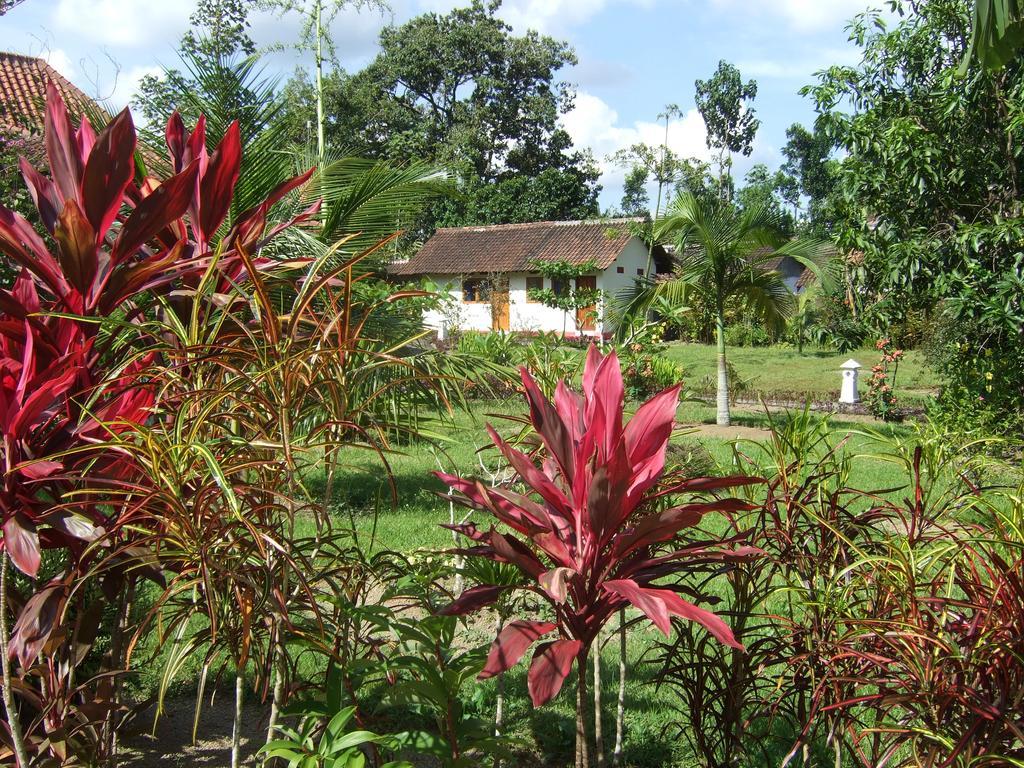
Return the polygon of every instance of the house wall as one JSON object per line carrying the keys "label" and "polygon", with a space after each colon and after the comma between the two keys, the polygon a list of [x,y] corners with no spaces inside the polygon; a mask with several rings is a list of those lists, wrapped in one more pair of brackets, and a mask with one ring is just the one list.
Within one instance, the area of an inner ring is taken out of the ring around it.
{"label": "house wall", "polygon": [[784,282],[791,292],[798,293],[797,283],[805,268],[797,261],[791,257],[784,257],[778,268]]}
{"label": "house wall", "polygon": [[[424,323],[444,338],[454,330],[490,331],[492,327],[492,315],[489,303],[463,303],[462,277],[450,275],[430,275],[426,277],[441,291],[449,293],[451,300],[446,311],[430,310],[425,312]],[[579,334],[573,313],[566,317],[564,312],[527,300],[526,285],[527,273],[510,273],[509,278],[509,327],[511,331],[532,333],[543,332],[562,332],[563,324],[568,335]],[[640,271],[645,272],[647,264],[647,248],[639,239],[633,238],[609,267],[596,275],[597,289],[613,297],[631,286]],[[583,332],[588,335],[608,334],[615,330],[604,320],[604,306],[598,306],[599,320],[594,330]],[[551,288],[550,280],[544,279],[544,288]]]}
{"label": "house wall", "polygon": [[[648,250],[646,245],[636,237],[630,239],[626,246],[616,259],[598,278],[598,289],[606,295],[605,302],[613,302],[622,292],[632,288],[636,279],[642,275],[646,274],[648,259]],[[607,335],[615,330],[609,318],[604,318],[607,313],[602,306],[601,313],[602,324],[600,330]],[[622,268],[622,273],[618,272],[618,268]]]}

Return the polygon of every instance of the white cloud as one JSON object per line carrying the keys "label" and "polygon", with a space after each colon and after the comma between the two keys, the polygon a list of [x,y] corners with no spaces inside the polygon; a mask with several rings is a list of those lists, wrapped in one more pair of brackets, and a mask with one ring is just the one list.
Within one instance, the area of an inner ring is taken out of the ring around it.
{"label": "white cloud", "polygon": [[122,0],[58,0],[52,16],[54,24],[65,33],[84,38],[96,44],[127,48],[141,48],[177,40],[188,26],[188,19],[195,6],[195,0],[173,0],[169,2],[126,2]]}
{"label": "white cloud", "polygon": [[137,92],[140,81],[147,75],[161,76],[164,72],[164,68],[157,66],[137,66],[118,73],[116,81],[109,91],[110,95],[108,100],[111,107],[118,110],[127,105],[129,101]]}
{"label": "white cloud", "polygon": [[860,59],[860,51],[852,46],[844,48],[828,48],[813,52],[805,56],[778,58],[754,58],[737,61],[736,65],[743,75],[758,78],[798,79],[806,82],[814,73],[834,65],[849,66],[855,65]]}
{"label": "white cloud", "polygon": [[714,5],[736,12],[774,15],[783,17],[794,29],[804,32],[840,28],[855,15],[871,7],[880,7],[883,3],[879,0],[714,0]]}
{"label": "white cloud", "polygon": [[[563,127],[571,136],[576,147],[591,149],[602,172],[601,181],[602,187],[601,202],[604,207],[618,205],[626,171],[608,160],[610,154],[638,143],[659,146],[665,141],[665,122],[637,121],[630,125],[620,125],[618,112],[598,97],[580,90],[577,94],[574,108],[562,118]],[[710,162],[714,159],[706,144],[706,128],[698,110],[694,108],[668,123],[667,146],[680,156]],[[750,157],[733,156],[733,176],[740,184],[752,165],[763,162],[773,168],[780,160],[778,150],[756,137]],[[648,190],[653,203],[655,186],[652,182]]]}
{"label": "white cloud", "polygon": [[72,64],[71,59],[63,49],[57,48],[44,52],[44,57],[47,62],[62,75],[66,78],[73,81],[75,77],[76,72],[75,68]]}
{"label": "white cloud", "polygon": [[[562,33],[571,28],[581,25],[610,6],[617,5],[652,7],[658,0],[505,0],[497,14],[519,32],[531,29],[547,34]],[[420,0],[420,5],[423,10],[445,13],[456,7],[468,4],[466,0]]]}
{"label": "white cloud", "polygon": [[[562,118],[562,123],[577,148],[591,148],[602,172],[602,203],[607,206],[617,204],[626,172],[608,159],[612,153],[640,142],[656,146],[665,142],[665,124],[647,121],[637,121],[630,125],[619,125],[619,114],[599,97],[579,90],[573,109]],[[691,109],[682,116],[669,122],[667,146],[680,156],[697,158],[706,161],[710,160],[710,153],[706,145],[706,131],[703,120],[696,109]]]}

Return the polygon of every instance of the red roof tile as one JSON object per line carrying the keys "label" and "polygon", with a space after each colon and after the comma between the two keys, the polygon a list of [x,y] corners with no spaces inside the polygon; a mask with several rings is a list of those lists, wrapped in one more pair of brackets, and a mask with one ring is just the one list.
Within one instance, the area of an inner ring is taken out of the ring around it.
{"label": "red roof tile", "polygon": [[583,264],[592,260],[600,270],[607,268],[623,250],[632,237],[630,225],[642,221],[638,219],[610,219],[589,221],[541,222],[439,229],[409,261],[392,265],[391,272],[402,275],[441,274],[465,274],[495,272],[525,272],[531,270],[530,262],[535,260],[554,261],[564,260],[574,264]]}
{"label": "red roof tile", "polygon": [[71,114],[76,117],[84,112],[91,114],[100,109],[94,101],[42,59],[4,52],[0,52],[0,132],[27,131],[39,135],[43,131],[47,82],[51,81],[55,84],[65,101]]}

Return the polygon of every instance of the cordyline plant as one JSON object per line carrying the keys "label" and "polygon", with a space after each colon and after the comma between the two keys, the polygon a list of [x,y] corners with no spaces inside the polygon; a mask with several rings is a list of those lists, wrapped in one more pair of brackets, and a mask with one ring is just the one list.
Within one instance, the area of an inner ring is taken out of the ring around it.
{"label": "cordyline plant", "polygon": [[[98,134],[84,117],[75,131],[58,91],[50,86],[45,117],[45,142],[50,178],[21,161],[22,174],[53,247],[21,216],[0,205],[0,252],[22,271],[11,290],[0,291],[0,426],[4,446],[0,509],[3,556],[0,569],[5,578],[7,559],[30,578],[38,575],[43,549],[59,551],[64,570],[26,599],[9,593],[6,577],[0,589],[0,640],[7,641],[7,611],[19,614],[3,663],[7,731],[2,734],[20,764],[27,764],[27,745],[40,744],[60,757],[72,730],[61,722],[58,683],[73,688],[75,660],[91,643],[58,631],[71,608],[72,585],[89,566],[79,561],[83,552],[97,552],[96,541],[124,549],[131,528],[118,522],[124,510],[112,502],[61,504],[71,490],[129,480],[130,468],[95,445],[119,429],[148,422],[155,396],[145,374],[154,357],[135,351],[142,334],[132,330],[156,297],[195,285],[203,274],[214,269],[222,284],[236,284],[269,263],[251,255],[283,228],[316,214],[317,205],[268,230],[269,209],[308,178],[308,173],[283,183],[259,204],[227,221],[240,168],[241,152],[237,125],[231,126],[215,151],[207,150],[202,122],[190,133],[176,114],[169,122],[166,135],[175,175],[163,182],[145,176],[135,161],[137,137],[127,109]],[[25,682],[20,686],[27,702],[46,713],[39,737],[23,739],[13,696],[9,657],[19,658],[23,676],[36,675],[46,682],[37,692]],[[103,588],[114,595],[124,588],[129,562],[115,580],[108,569]]]}
{"label": "cordyline plant", "polygon": [[[527,494],[441,473],[436,475],[457,492],[463,505],[490,512],[503,526],[483,531],[471,523],[451,527],[475,543],[459,553],[515,564],[530,580],[528,588],[549,603],[554,618],[518,620],[509,623],[494,641],[480,679],[498,676],[517,663],[534,643],[553,634],[535,648],[527,679],[533,706],[542,706],[558,694],[575,661],[578,675],[576,743],[576,766],[589,766],[589,739],[584,712],[586,697],[586,661],[602,627],[619,610],[630,605],[645,614],[667,637],[673,615],[699,623],[721,642],[740,648],[724,620],[679,595],[683,588],[670,577],[707,562],[733,563],[757,553],[743,544],[743,532],[725,541],[704,540],[685,544],[672,543],[680,532],[697,525],[706,513],[750,510],[748,503],[732,499],[665,504],[672,495],[720,490],[760,482],[748,477],[682,479],[662,477],[679,396],[679,387],[669,388],[642,405],[628,423],[623,423],[624,387],[616,353],[605,356],[591,346],[584,367],[582,396],[560,382],[551,403],[524,368],[521,373],[531,421],[547,455],[538,461],[510,445],[488,426],[493,442],[517,472]],[[443,612],[464,615],[495,603],[511,586],[482,584],[466,591]]]}

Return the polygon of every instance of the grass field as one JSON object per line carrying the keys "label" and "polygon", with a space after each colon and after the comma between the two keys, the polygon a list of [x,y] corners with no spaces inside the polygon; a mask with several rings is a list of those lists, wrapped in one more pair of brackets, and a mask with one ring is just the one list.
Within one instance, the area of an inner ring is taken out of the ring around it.
{"label": "grass field", "polygon": [[[374,550],[391,549],[403,552],[445,546],[451,543],[451,534],[439,526],[448,521],[450,512],[447,502],[438,496],[446,488],[431,473],[438,470],[487,478],[487,472],[499,469],[484,426],[489,422],[504,434],[517,426],[502,417],[522,415],[526,407],[514,401],[474,403],[470,411],[456,413],[450,421],[438,423],[434,431],[445,436],[445,442],[436,448],[424,443],[398,448],[388,457],[392,478],[381,470],[379,458],[365,451],[349,450],[344,453],[345,477],[335,490],[338,501],[338,514],[352,516],[357,533],[366,545],[372,537]],[[892,488],[906,483],[900,470],[890,463],[866,457],[875,446],[872,439],[860,434],[866,425],[830,419],[836,441],[845,440],[844,449],[852,458],[851,485],[864,489]],[[677,441],[701,444],[725,472],[733,463],[734,441],[724,438],[699,436],[682,426]],[[682,425],[713,422],[715,413],[710,406],[685,402],[680,408],[678,418]],[[761,428],[768,427],[769,416],[763,413],[738,413],[734,421],[743,426]],[[912,428],[907,426],[876,425],[883,435],[909,434]]]}
{"label": "grass field", "polygon": [[[838,396],[840,384],[840,365],[851,357],[863,365],[860,388],[863,397],[871,367],[879,361],[879,353],[873,348],[866,348],[843,354],[809,347],[801,354],[794,348],[768,347],[735,347],[727,349],[727,358],[750,390],[765,393],[804,393],[816,396]],[[928,367],[921,351],[908,350],[897,371],[896,382],[897,396],[917,400],[938,388],[939,382],[933,371]],[[703,378],[713,382],[716,374],[716,347],[709,345],[675,343],[670,345],[665,355],[685,368],[688,378],[687,383],[694,389]]]}

